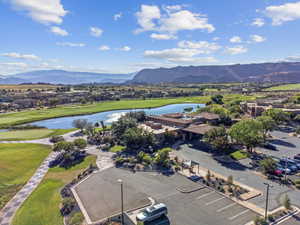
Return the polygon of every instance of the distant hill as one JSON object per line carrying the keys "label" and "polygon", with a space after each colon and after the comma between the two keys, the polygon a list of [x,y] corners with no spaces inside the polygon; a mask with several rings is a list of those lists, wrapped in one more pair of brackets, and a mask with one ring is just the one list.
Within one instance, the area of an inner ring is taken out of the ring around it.
{"label": "distant hill", "polygon": [[236,82],[300,82],[300,62],[282,62],[278,63],[271,63],[249,64],[245,64],[209,66],[185,66],[187,67],[180,66],[172,68],[144,69],[137,73],[136,76],[129,83],[174,83],[213,83]]}
{"label": "distant hill", "polygon": [[55,84],[73,84],[94,83],[122,83],[127,81],[133,78],[135,74],[114,74],[100,73],[80,72],[76,72],[60,70],[43,70],[41,71],[34,71],[7,76],[0,76],[0,84],[10,84],[33,83],[39,83],[39,82]]}

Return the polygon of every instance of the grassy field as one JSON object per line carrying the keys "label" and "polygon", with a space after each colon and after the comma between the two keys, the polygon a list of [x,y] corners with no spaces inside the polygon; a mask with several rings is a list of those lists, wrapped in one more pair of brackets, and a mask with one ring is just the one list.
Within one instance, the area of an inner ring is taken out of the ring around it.
{"label": "grassy field", "polygon": [[[170,104],[185,103],[205,103],[210,100],[210,96],[201,96],[199,97],[194,97],[174,98],[170,99],[164,98],[159,99],[139,100],[133,100],[111,101],[104,102],[93,104],[80,105],[64,106],[59,106],[55,108],[47,109],[34,110],[12,113],[0,114],[0,128],[6,128],[15,125],[46,119],[68,116],[88,114],[112,110],[127,109],[142,108],[146,108],[157,107]],[[227,101],[236,99],[249,100],[255,98],[251,96],[231,95],[226,95],[224,100]]]}
{"label": "grassy field", "polygon": [[68,183],[92,163],[95,163],[97,157],[93,156],[88,156],[83,162],[69,169],[55,168],[51,168],[45,177],[42,182],[38,187],[25,202],[18,211],[15,216],[12,225],[27,225],[31,224],[44,225],[63,225],[63,219],[61,215],[59,210],[59,206],[61,202],[59,191],[64,185]]}
{"label": "grassy field", "polygon": [[249,154],[246,152],[242,150],[237,150],[239,151],[236,151],[230,154],[230,155],[233,159],[238,160],[244,159],[249,157]]}
{"label": "grassy field", "polygon": [[112,147],[108,150],[111,152],[116,153],[121,152],[127,147],[119,145],[116,145]]}
{"label": "grassy field", "polygon": [[69,132],[76,130],[74,129],[31,129],[27,130],[16,130],[4,132],[0,132],[0,141],[12,141],[29,140],[40,139],[49,137],[55,135],[62,135]]}
{"label": "grassy field", "polygon": [[270,88],[264,89],[267,91],[283,91],[296,90],[300,90],[300,84],[289,84],[285,85],[275,86]]}
{"label": "grassy field", "polygon": [[51,151],[50,147],[44,145],[34,144],[0,144],[0,209],[8,202],[10,198],[14,196],[29,179],[33,175],[35,171]]}

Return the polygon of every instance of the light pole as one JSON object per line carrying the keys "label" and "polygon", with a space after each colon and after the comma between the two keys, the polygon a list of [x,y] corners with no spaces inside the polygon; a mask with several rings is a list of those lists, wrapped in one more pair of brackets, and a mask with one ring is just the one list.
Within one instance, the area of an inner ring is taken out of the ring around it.
{"label": "light pole", "polygon": [[120,182],[121,188],[121,225],[124,225],[124,211],[123,196],[123,183],[122,179],[118,179],[119,184]]}
{"label": "light pole", "polygon": [[269,188],[272,187],[269,183],[265,183],[263,184],[267,186],[266,199],[265,214],[265,221],[267,221],[267,215],[268,209],[269,195]]}
{"label": "light pole", "polygon": [[287,163],[288,157],[285,157],[285,184],[287,184]]}

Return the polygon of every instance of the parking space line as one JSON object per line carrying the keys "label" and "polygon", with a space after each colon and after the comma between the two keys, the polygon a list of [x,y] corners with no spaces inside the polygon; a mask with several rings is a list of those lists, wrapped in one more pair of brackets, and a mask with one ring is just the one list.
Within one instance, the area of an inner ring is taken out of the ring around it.
{"label": "parking space line", "polygon": [[236,215],[229,218],[227,219],[232,220],[233,220],[238,217],[248,212],[249,211],[251,210],[248,209],[246,210],[245,210],[240,213],[236,214]]}
{"label": "parking space line", "polygon": [[198,200],[207,196],[213,193],[214,193],[216,192],[213,191],[209,192],[205,194],[201,195],[196,198]]}
{"label": "parking space line", "polygon": [[225,197],[223,195],[223,197],[216,199],[207,203],[206,204],[206,205],[210,205],[216,202],[218,202],[218,201],[223,199],[227,197]]}
{"label": "parking space line", "polygon": [[233,203],[217,210],[217,212],[221,212],[237,204],[238,203]]}

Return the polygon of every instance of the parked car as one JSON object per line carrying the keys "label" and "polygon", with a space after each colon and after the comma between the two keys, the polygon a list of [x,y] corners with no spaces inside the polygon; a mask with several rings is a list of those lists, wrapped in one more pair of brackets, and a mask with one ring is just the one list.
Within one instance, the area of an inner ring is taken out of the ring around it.
{"label": "parked car", "polygon": [[298,169],[298,167],[293,163],[288,160],[290,159],[283,159],[285,160],[280,160],[279,164],[283,167],[285,168],[285,167],[289,168],[292,172],[296,172]]}
{"label": "parked car", "polygon": [[294,156],[295,161],[296,160],[300,160],[300,154],[298,154]]}
{"label": "parked car", "polygon": [[276,146],[269,143],[266,143],[261,146],[263,147],[270,150],[275,150],[273,151],[277,150],[277,147]]}
{"label": "parked car", "polygon": [[288,168],[282,167],[282,165],[278,164],[277,167],[277,169],[282,171],[284,175],[286,173],[287,174],[291,174],[291,170]]}
{"label": "parked car", "polygon": [[300,162],[292,159],[287,159],[288,162],[296,166],[299,171],[300,168]]}
{"label": "parked car", "polygon": [[141,212],[136,216],[137,220],[138,221],[145,222],[149,222],[154,220],[163,216],[165,216],[169,213],[168,212],[166,205],[162,203],[160,203],[147,208]]}
{"label": "parked car", "polygon": [[284,171],[280,169],[277,168],[274,172],[274,175],[277,176],[282,176],[284,173]]}
{"label": "parked car", "polygon": [[203,179],[202,178],[202,177],[195,175],[191,175],[193,176],[189,176],[188,179],[190,179],[192,181],[197,182]]}

